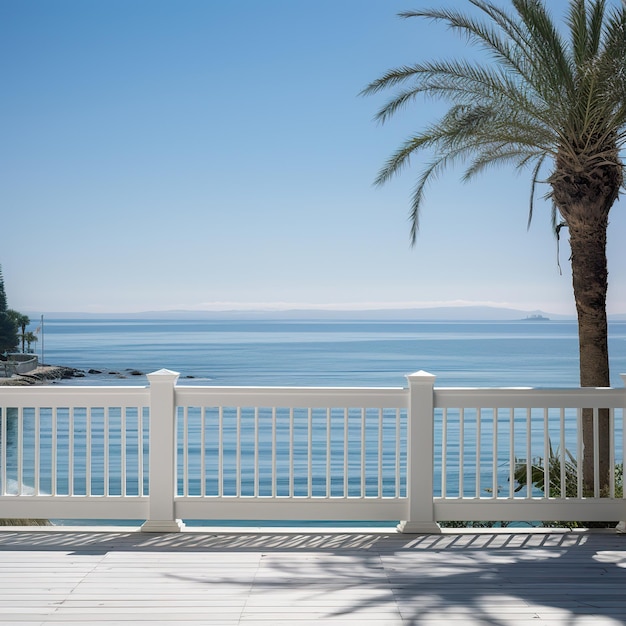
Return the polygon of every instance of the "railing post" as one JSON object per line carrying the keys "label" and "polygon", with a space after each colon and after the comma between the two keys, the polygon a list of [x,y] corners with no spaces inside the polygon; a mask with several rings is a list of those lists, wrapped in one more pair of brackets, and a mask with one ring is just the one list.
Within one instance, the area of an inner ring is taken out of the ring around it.
{"label": "railing post", "polygon": [[149,517],[140,529],[145,532],[180,532],[184,526],[181,520],[174,518],[174,498],[176,490],[175,388],[179,373],[163,369],[147,375],[150,385],[149,472]]}
{"label": "railing post", "polygon": [[427,534],[440,533],[441,529],[434,520],[433,497],[434,451],[434,388],[435,376],[422,371],[407,376],[409,388],[409,403],[407,419],[407,477],[408,519],[401,521],[397,528],[399,532]]}
{"label": "railing post", "polygon": [[[622,405],[622,462],[625,467],[626,465],[626,374],[620,374],[620,375],[624,389],[624,393]],[[621,534],[626,533],[626,519],[622,519],[616,526],[616,531]],[[623,486],[623,491],[622,498],[626,499],[626,487]],[[615,472],[615,469],[611,467],[611,471]]]}

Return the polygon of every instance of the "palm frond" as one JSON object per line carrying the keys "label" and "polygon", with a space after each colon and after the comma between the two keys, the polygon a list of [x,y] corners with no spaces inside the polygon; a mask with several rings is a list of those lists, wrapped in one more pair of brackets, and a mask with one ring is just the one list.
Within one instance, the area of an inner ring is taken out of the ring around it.
{"label": "palm frond", "polygon": [[547,155],[543,154],[538,158],[532,173],[529,207],[529,213],[527,226],[527,230],[530,228],[532,221],[534,210],[534,204],[536,187],[539,181],[538,179],[540,171],[543,165]]}
{"label": "palm frond", "polygon": [[600,0],[592,4],[589,14],[588,46],[589,50],[589,56],[596,56],[599,52],[602,40],[604,19],[606,11],[606,5],[605,0]]}
{"label": "palm frond", "polygon": [[[529,48],[526,53],[534,68],[533,79],[534,85],[549,86],[549,93],[557,93],[563,89],[569,90],[573,88],[572,73],[572,68],[569,62],[565,44],[543,4],[534,0],[512,0],[514,6],[522,23],[527,31],[530,42]],[[546,72],[546,68],[551,68],[551,72]]]}
{"label": "palm frond", "polygon": [[419,177],[413,191],[411,206],[409,217],[410,225],[410,241],[412,246],[416,244],[417,235],[419,231],[419,219],[421,206],[425,188],[430,181],[438,176],[440,172],[444,170],[453,163],[463,157],[463,150],[459,150],[455,152],[450,152],[437,158],[427,165]]}
{"label": "palm frond", "polygon": [[423,133],[410,138],[401,145],[387,160],[379,172],[374,182],[375,185],[379,186],[387,182],[409,164],[410,157],[426,145],[433,143],[433,139],[429,138],[427,134]]}
{"label": "palm frond", "polygon": [[[389,158],[375,181],[380,185],[401,171],[416,157],[426,154],[428,161],[418,176],[412,195],[410,215],[412,244],[419,229],[419,213],[426,185],[454,163],[464,166],[463,180],[469,180],[490,167],[505,165],[519,170],[532,167],[528,226],[532,219],[540,171],[551,161],[557,169],[566,165],[574,172],[616,165],[621,168],[620,151],[626,143],[626,0],[608,12],[605,0],[571,0],[566,22],[569,38],[561,36],[543,0],[511,0],[511,10],[506,10],[491,0],[467,0],[478,12],[472,15],[453,8],[420,9],[401,13],[402,18],[420,18],[440,23],[464,36],[470,44],[480,47],[489,56],[470,61],[464,59],[422,62],[390,70],[368,85],[361,93],[370,94],[400,88],[377,112],[376,119],[382,124],[414,102],[418,96],[435,98],[446,102],[450,107],[440,119],[409,139]],[[554,170],[546,180],[551,186],[559,179]]]}
{"label": "palm frond", "polygon": [[566,20],[571,36],[571,44],[574,63],[577,67],[585,63],[588,57],[588,41],[586,0],[573,0],[570,7]]}
{"label": "palm frond", "polygon": [[528,80],[528,70],[523,51],[526,45],[524,34],[517,26],[512,18],[492,4],[481,0],[469,0],[477,7],[490,16],[501,32],[467,15],[457,11],[445,9],[437,9],[406,11],[399,14],[403,18],[421,17],[435,21],[442,21],[453,30],[457,30],[471,41],[476,43],[493,56],[497,63]]}
{"label": "palm frond", "polygon": [[477,175],[489,168],[504,165],[511,165],[514,169],[519,170],[523,169],[530,163],[546,156],[544,151],[526,147],[521,144],[513,143],[508,141],[496,142],[489,140],[478,150],[474,150],[475,156],[471,159],[471,163],[465,170],[462,176],[462,182],[468,182]]}

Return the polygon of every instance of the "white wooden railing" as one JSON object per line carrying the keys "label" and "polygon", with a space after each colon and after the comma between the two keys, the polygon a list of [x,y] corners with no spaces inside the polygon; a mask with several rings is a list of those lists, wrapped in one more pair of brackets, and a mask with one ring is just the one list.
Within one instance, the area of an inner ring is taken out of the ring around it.
{"label": "white wooden railing", "polygon": [[[162,370],[149,375],[149,387],[76,387],[64,386],[0,387],[0,518],[140,519],[146,531],[176,531],[183,527],[180,520],[303,520],[400,521],[399,530],[406,532],[438,532],[440,521],[626,520],[626,505],[619,474],[612,470],[608,492],[596,480],[593,497],[583,497],[581,410],[592,409],[597,442],[599,410],[609,410],[611,427],[610,467],[619,468],[625,456],[625,389],[435,389],[435,377],[422,371],[408,376],[407,388],[274,388],[178,386],[176,373]],[[538,474],[552,488],[546,493],[534,486]],[[597,476],[599,454],[595,451]]]}

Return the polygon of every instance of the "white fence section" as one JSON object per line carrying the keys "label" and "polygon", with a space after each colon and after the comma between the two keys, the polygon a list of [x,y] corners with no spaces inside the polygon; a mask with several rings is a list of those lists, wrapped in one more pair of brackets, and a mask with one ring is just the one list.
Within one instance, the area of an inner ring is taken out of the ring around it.
{"label": "white fence section", "polygon": [[[399,529],[406,532],[438,532],[438,521],[626,520],[626,505],[622,485],[626,391],[622,389],[435,389],[435,377],[422,371],[408,376],[408,388],[273,388],[177,386],[178,374],[162,370],[149,375],[149,387],[89,387],[49,386],[0,388],[0,518],[139,519],[147,531],[176,531],[182,527],[180,520],[400,521]],[[598,477],[592,497],[583,494],[581,410],[593,410],[596,443],[600,411],[610,412],[610,487],[601,491]]]}
{"label": "white fence section", "polygon": [[[434,389],[436,441],[434,461],[441,471],[434,485],[434,514],[436,520],[566,520],[593,521],[626,519],[626,501],[623,497],[624,424],[626,395],[624,389],[600,389],[585,388],[551,390],[523,389]],[[585,498],[583,493],[581,419],[583,408],[592,411],[594,438],[594,493]],[[600,413],[603,409],[609,413],[610,440],[609,481],[608,492],[602,492],[600,482],[598,440]],[[539,481],[549,489],[533,487]]]}
{"label": "white fence section", "polygon": [[0,517],[10,518],[125,519],[147,519],[149,510],[147,490],[148,476],[146,463],[149,446],[149,412],[150,390],[146,388],[27,386],[29,387],[0,387]]}

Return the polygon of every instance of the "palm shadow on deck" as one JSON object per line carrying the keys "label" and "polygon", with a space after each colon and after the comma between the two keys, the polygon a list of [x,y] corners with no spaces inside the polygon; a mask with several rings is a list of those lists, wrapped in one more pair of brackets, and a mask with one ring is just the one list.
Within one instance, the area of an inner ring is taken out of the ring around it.
{"label": "palm shadow on deck", "polygon": [[[167,554],[206,555],[206,564],[213,562],[213,568],[185,568],[184,560],[164,569],[161,575],[169,580],[217,589],[240,589],[247,594],[246,618],[254,621],[255,615],[265,615],[274,597],[279,607],[291,602],[292,611],[318,620],[381,619],[378,623],[427,624],[450,619],[463,619],[457,623],[499,626],[515,623],[585,624],[626,624],[626,537],[614,534],[578,532],[547,533],[448,533],[441,535],[406,535],[394,533],[344,532],[186,532],[178,534],[144,534],[136,532],[54,531],[0,531],[0,558],[3,551],[62,552],[68,556],[97,555],[119,557],[129,553],[138,557],[155,553],[167,563]],[[250,567],[235,567],[244,554],[252,556]],[[215,562],[224,564],[223,572],[215,569]]]}

